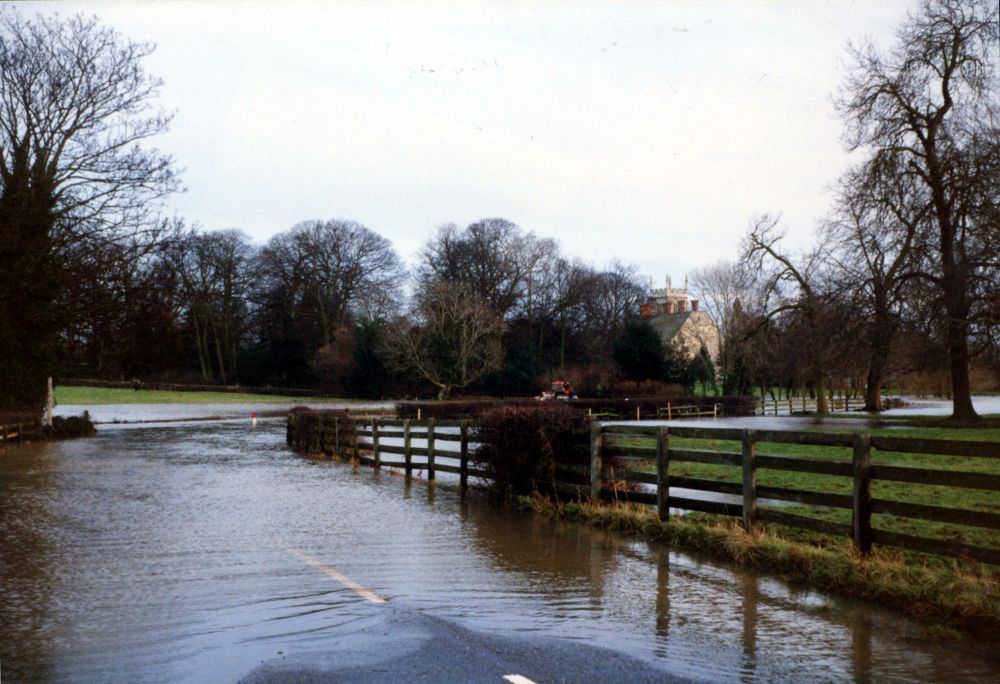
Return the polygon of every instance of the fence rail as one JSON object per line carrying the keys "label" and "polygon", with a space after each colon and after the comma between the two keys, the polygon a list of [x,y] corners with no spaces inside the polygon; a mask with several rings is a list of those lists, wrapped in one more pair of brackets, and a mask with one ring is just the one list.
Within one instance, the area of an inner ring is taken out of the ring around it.
{"label": "fence rail", "polygon": [[[926,537],[873,527],[873,514],[1000,531],[1000,512],[974,510],[872,497],[872,484],[881,481],[1000,491],[1000,475],[938,468],[872,463],[872,451],[984,459],[1000,459],[1000,443],[898,438],[852,433],[831,433],[594,423],[589,434],[589,462],[554,463],[558,486],[574,488],[594,500],[618,500],[656,506],[660,519],[666,519],[671,510],[698,511],[740,518],[744,526],[770,523],[851,538],[858,551],[868,552],[874,543],[941,555],[962,556],[1000,566],[1000,549]],[[486,478],[485,464],[476,461],[473,428],[469,420],[411,420],[338,416],[322,421],[314,442],[299,446],[307,451],[349,457],[371,466],[425,471],[431,481],[439,471],[458,474],[464,492],[471,477]],[[760,470],[812,474],[849,481],[849,493],[763,485],[756,482]],[[674,462],[732,467],[732,478],[724,481],[670,474]],[[761,444],[834,447],[844,459],[760,453]],[[790,503],[851,512],[849,524],[780,509]],[[711,440],[714,448],[679,448],[675,441],[680,440]],[[289,443],[293,443],[293,414],[289,415]],[[713,495],[714,499],[698,498],[698,492]],[[729,441],[731,450],[716,446]]]}

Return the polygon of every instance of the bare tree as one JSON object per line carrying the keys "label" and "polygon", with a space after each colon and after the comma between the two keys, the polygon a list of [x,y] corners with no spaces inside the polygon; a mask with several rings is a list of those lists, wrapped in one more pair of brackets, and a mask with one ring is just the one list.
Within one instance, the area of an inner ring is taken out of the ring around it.
{"label": "bare tree", "polygon": [[500,339],[500,321],[494,309],[477,294],[460,284],[438,282],[426,286],[420,293],[409,320],[401,319],[389,336],[387,353],[397,368],[408,371],[429,382],[438,389],[438,399],[447,399],[453,391],[467,387],[484,375],[499,368],[502,358]]}
{"label": "bare tree", "polygon": [[919,236],[930,217],[930,205],[923,197],[925,190],[912,175],[904,173],[893,163],[899,159],[889,156],[874,159],[846,173],[841,179],[834,213],[825,225],[833,247],[832,254],[837,266],[838,278],[863,321],[866,352],[865,408],[869,411],[882,410],[881,391],[890,361],[892,346],[903,321],[907,298],[913,295],[912,283],[920,264]]}
{"label": "bare tree", "polygon": [[264,278],[281,286],[291,300],[288,304],[301,310],[303,315],[317,321],[320,345],[331,344],[337,330],[344,326],[351,314],[362,314],[370,317],[397,309],[404,272],[402,265],[389,240],[360,224],[350,221],[331,220],[301,222],[287,232],[273,237],[262,252],[261,268]]}
{"label": "bare tree", "polygon": [[748,270],[743,262],[732,262],[720,261],[715,264],[697,269],[691,273],[691,288],[719,328],[722,341],[719,356],[719,365],[726,391],[739,391],[745,389],[741,371],[745,366],[747,357],[750,352],[744,332],[748,329],[747,320],[763,313],[764,295],[758,288],[759,283]]}
{"label": "bare tree", "polygon": [[424,287],[437,282],[460,284],[479,295],[503,318],[524,298],[528,275],[546,250],[538,248],[533,233],[525,234],[519,226],[505,219],[481,219],[462,230],[455,223],[441,226],[434,237],[426,244],[421,254],[421,265],[418,271],[418,279]]}
{"label": "bare tree", "polygon": [[351,221],[329,220],[303,222],[271,238],[261,250],[255,265],[261,283],[253,295],[256,325],[261,345],[267,350],[269,374],[289,382],[312,382],[319,350],[328,359],[345,346],[337,339],[358,320],[391,318],[400,310],[401,289],[405,273],[390,241],[363,225]]}
{"label": "bare tree", "polygon": [[581,293],[581,306],[584,317],[584,334],[587,340],[588,356],[592,358],[610,359],[614,340],[618,338],[624,330],[627,321],[638,314],[639,306],[645,295],[645,287],[639,276],[637,267],[614,260],[605,271],[592,271]]}
{"label": "bare tree", "polygon": [[[762,291],[765,295],[765,315],[760,319],[762,324],[785,312],[798,311],[805,320],[809,334],[805,342],[809,350],[809,365],[817,400],[817,413],[825,416],[828,412],[826,392],[827,360],[824,350],[823,312],[826,305],[824,294],[819,286],[823,248],[819,247],[797,261],[780,250],[779,242],[785,237],[778,227],[779,217],[764,215],[752,221],[743,250],[743,258],[748,268],[762,279]],[[790,348],[790,340],[785,340],[785,346]],[[791,293],[786,289],[792,287]]]}
{"label": "bare tree", "polygon": [[130,42],[94,19],[79,16],[26,19],[16,9],[0,9],[0,297],[10,314],[0,318],[0,344],[9,362],[0,384],[0,408],[28,408],[42,405],[45,376],[52,373],[56,335],[61,321],[53,306],[65,284],[61,271],[66,261],[89,241],[114,240],[150,225],[161,198],[178,187],[171,159],[143,145],[166,128],[170,117],[152,108],[161,83],[144,72],[142,62],[153,51],[150,45]]}
{"label": "bare tree", "polygon": [[193,338],[202,376],[207,381],[217,380],[224,384],[238,380],[238,356],[247,326],[247,291],[250,281],[249,267],[254,257],[254,250],[245,234],[236,230],[208,232],[192,231],[179,237],[166,252],[169,263],[179,277],[183,311]]}
{"label": "bare tree", "polygon": [[983,230],[995,232],[995,226],[977,221],[975,207],[982,203],[978,196],[985,187],[978,173],[990,164],[982,155],[996,153],[986,141],[995,140],[1000,108],[997,97],[997,56],[998,4],[989,0],[922,0],[918,10],[899,28],[897,45],[887,54],[870,44],[850,48],[852,68],[842,88],[837,106],[846,124],[845,140],[851,149],[870,148],[877,158],[894,157],[902,174],[911,176],[925,188],[933,230],[927,235],[928,261],[920,276],[933,283],[940,293],[945,320],[955,419],[974,419],[969,378],[969,337],[973,308],[971,279],[982,259],[977,247]]}
{"label": "bare tree", "polygon": [[712,265],[696,269],[690,274],[690,288],[725,336],[732,327],[735,312],[738,307],[746,311],[749,303],[755,293],[753,289],[753,279],[747,271],[744,263],[736,261],[721,261]]}

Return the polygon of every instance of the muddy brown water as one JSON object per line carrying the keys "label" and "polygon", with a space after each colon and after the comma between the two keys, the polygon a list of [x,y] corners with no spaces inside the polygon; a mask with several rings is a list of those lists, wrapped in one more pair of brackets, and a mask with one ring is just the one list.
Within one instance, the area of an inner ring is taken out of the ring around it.
{"label": "muddy brown water", "polygon": [[234,682],[260,664],[348,643],[360,629],[377,623],[383,606],[371,604],[301,559],[306,554],[388,600],[389,605],[431,615],[486,634],[548,637],[597,645],[629,655],[663,672],[703,681],[997,681],[1000,663],[995,640],[972,636],[939,644],[924,637],[919,627],[892,612],[833,597],[645,542],[535,516],[505,513],[475,496],[464,502],[445,477],[437,485],[337,463],[304,459],[286,449],[281,418],[262,419],[255,430],[244,420],[106,427],[93,439],[12,447],[0,452],[0,654],[4,681]]}

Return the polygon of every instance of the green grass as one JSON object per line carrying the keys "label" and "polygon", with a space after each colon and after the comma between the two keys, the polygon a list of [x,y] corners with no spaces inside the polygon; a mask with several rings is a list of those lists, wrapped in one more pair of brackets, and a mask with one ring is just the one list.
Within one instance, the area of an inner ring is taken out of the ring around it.
{"label": "green grass", "polygon": [[[872,484],[872,498],[919,503],[967,510],[1000,513],[1000,497],[993,491],[875,480]],[[873,515],[872,526],[878,529],[993,548],[1000,548],[1000,531],[885,515]],[[872,463],[993,474],[1000,474],[1000,459],[942,456],[880,452],[875,450]],[[851,495],[853,490],[852,478],[764,469],[757,470],[757,485]],[[874,429],[865,432],[887,436],[1000,442],[1000,427],[954,428],[932,427],[914,427],[905,429]],[[757,453],[851,462],[852,453],[849,448],[760,443]],[[675,462],[670,464],[670,475],[742,483],[742,471],[740,467]],[[847,524],[851,521],[851,510],[789,503],[779,506],[781,511]],[[671,447],[681,449],[700,449],[738,453],[741,447],[735,442],[671,438]],[[785,527],[772,526],[786,538],[807,542],[822,547],[839,544],[843,541],[832,536]],[[909,553],[924,563],[950,563],[947,558]],[[630,438],[624,443],[653,448],[653,440],[646,438]],[[644,463],[635,469],[655,473],[653,463]],[[995,417],[990,417],[986,424],[994,424]]]}
{"label": "green grass", "polygon": [[979,631],[1000,629],[1000,577],[975,564],[967,564],[953,559],[943,563],[919,563],[892,549],[876,549],[865,558],[855,552],[848,540],[842,539],[823,547],[798,542],[767,528],[745,531],[735,521],[700,515],[677,516],[661,523],[650,508],[627,504],[593,506],[574,502],[560,504],[543,497],[519,497],[516,505],[544,514],[582,521],[597,527],[638,534],[679,548],[698,550],[718,558],[777,573],[790,580],[803,582],[842,594],[871,600],[905,612],[929,625],[928,629],[940,635],[942,626]]}
{"label": "green grass", "polygon": [[[318,399],[314,397],[303,397],[227,392],[202,392],[186,391],[136,390],[121,388],[73,387],[55,387],[55,400],[59,405],[126,404],[195,404],[218,403],[270,403],[335,401],[331,399]],[[337,398],[338,403],[344,401]]]}

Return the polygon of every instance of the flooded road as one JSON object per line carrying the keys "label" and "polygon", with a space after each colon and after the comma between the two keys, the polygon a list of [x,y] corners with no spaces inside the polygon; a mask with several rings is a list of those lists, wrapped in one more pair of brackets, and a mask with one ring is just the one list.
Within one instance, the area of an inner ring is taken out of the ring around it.
{"label": "flooded road", "polygon": [[[251,430],[247,420],[105,427],[92,439],[11,447],[0,452],[0,652],[4,681],[198,682],[267,681],[284,673],[340,670],[343,680],[390,678],[378,663],[397,655],[411,674],[428,665],[429,645],[445,637],[480,645],[505,644],[512,661],[530,667],[525,645],[542,645],[532,657],[564,658],[561,671],[569,681],[609,680],[600,661],[582,657],[588,647],[609,649],[608,667],[626,668],[632,680],[674,677],[702,681],[985,681],[1000,678],[1000,659],[993,640],[935,643],[919,639],[920,629],[894,614],[798,588],[641,541],[529,515],[505,514],[475,497],[465,503],[446,481],[436,485],[342,464],[298,458],[284,446],[284,420],[273,417]],[[500,669],[443,679],[502,682]],[[471,654],[467,667],[481,666]]]}

